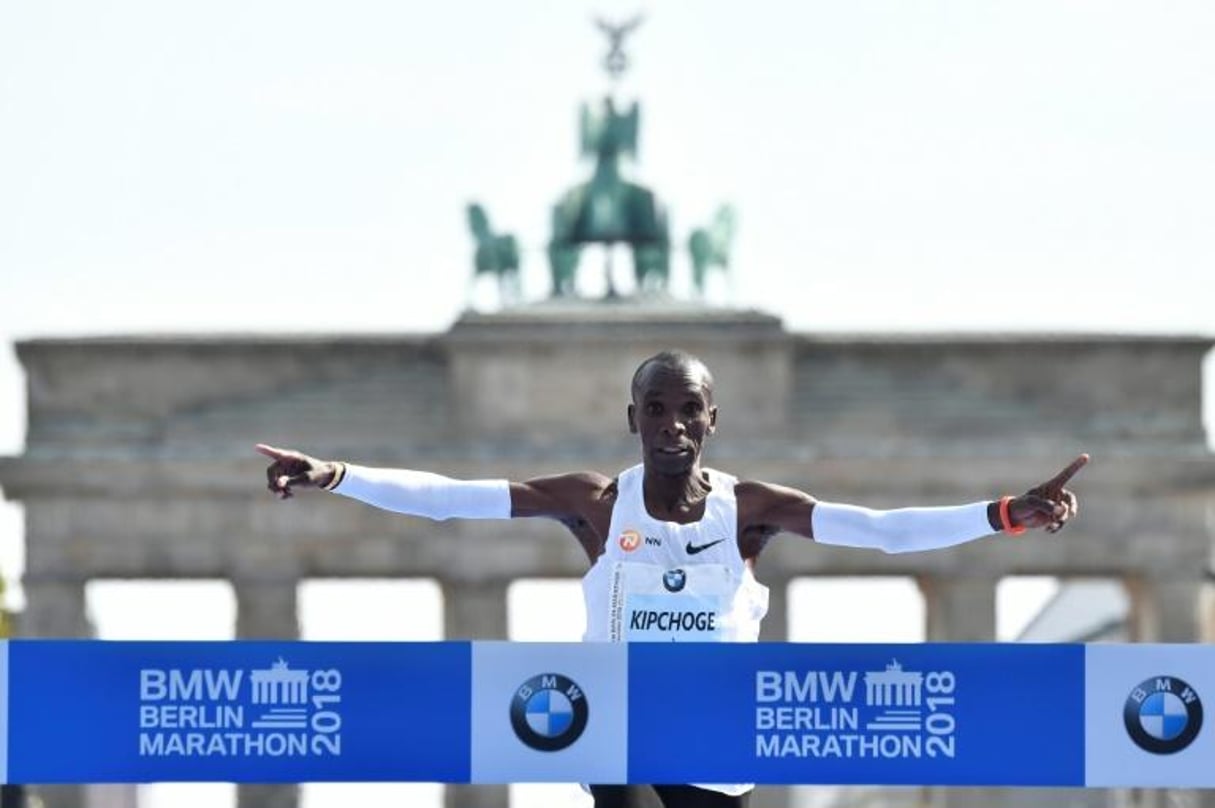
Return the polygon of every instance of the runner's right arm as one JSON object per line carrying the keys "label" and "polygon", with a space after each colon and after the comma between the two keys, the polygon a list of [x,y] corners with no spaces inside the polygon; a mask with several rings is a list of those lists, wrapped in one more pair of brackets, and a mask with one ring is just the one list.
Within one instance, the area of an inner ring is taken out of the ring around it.
{"label": "runner's right arm", "polygon": [[502,479],[460,480],[429,472],[405,469],[375,468],[312,457],[299,451],[258,444],[257,451],[273,460],[267,470],[268,489],[283,499],[293,496],[293,488],[322,488],[385,510],[437,520],[454,518],[477,519],[502,519],[524,517],[547,517],[560,521],[575,534],[593,559],[608,528],[615,489],[614,480],[594,471],[535,478],[518,483]]}

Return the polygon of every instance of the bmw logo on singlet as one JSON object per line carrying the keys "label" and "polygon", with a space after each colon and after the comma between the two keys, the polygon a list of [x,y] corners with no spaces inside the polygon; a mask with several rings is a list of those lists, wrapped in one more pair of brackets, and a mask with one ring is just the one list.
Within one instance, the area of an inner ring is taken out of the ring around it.
{"label": "bmw logo on singlet", "polygon": [[1132,690],[1124,705],[1123,713],[1125,728],[1135,744],[1146,751],[1156,754],[1171,754],[1186,749],[1199,733],[1203,718],[1203,708],[1197,694],[1189,684],[1177,677],[1159,676],[1145,680]]}
{"label": "bmw logo on singlet", "polygon": [[677,568],[668,570],[663,574],[663,585],[666,590],[673,593],[681,591],[686,584],[687,576],[686,572],[682,569]]}
{"label": "bmw logo on singlet", "polygon": [[529,747],[541,751],[557,751],[569,747],[580,737],[586,726],[589,713],[586,695],[576,683],[561,674],[545,673],[531,677],[517,688],[510,704],[510,716],[512,727],[519,740]]}

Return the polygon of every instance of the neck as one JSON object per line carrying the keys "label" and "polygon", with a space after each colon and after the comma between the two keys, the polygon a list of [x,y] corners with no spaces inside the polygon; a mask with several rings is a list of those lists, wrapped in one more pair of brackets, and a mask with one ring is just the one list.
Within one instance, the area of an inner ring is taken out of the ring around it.
{"label": "neck", "polygon": [[687,472],[675,475],[664,475],[647,468],[644,476],[643,489],[647,503],[668,513],[680,512],[703,501],[711,489],[700,465],[696,463]]}

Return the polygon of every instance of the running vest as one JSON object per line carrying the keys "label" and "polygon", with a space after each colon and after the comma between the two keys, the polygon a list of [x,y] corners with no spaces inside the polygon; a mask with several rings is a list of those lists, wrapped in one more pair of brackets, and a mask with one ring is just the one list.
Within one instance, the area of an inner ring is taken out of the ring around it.
{"label": "running vest", "polygon": [[706,468],[711,488],[701,520],[685,525],[653,519],[645,509],[642,485],[644,469],[640,464],[618,475],[616,497],[604,550],[582,582],[587,614],[586,641],[692,641],[755,642],[768,606],[768,588],[758,583],[738,551],[737,508],[734,492],[735,477]]}
{"label": "running vest", "polygon": [[[642,486],[644,470],[640,464],[621,473],[617,479],[617,493],[604,550],[582,581],[587,617],[586,641],[691,641],[756,642],[762,619],[768,610],[768,588],[759,583],[739,553],[737,531],[736,477],[705,468],[711,488],[701,520],[686,525],[654,519],[646,511]],[[737,796],[753,789],[753,784],[717,784],[695,783],[696,787]]]}

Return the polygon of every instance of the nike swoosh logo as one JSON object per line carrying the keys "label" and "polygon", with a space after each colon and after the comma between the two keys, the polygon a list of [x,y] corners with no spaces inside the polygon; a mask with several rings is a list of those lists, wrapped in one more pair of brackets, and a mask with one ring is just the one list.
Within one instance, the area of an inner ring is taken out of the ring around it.
{"label": "nike swoosh logo", "polygon": [[725,541],[725,539],[723,538],[701,545],[694,545],[689,541],[685,546],[685,550],[688,555],[695,555],[712,547]]}

